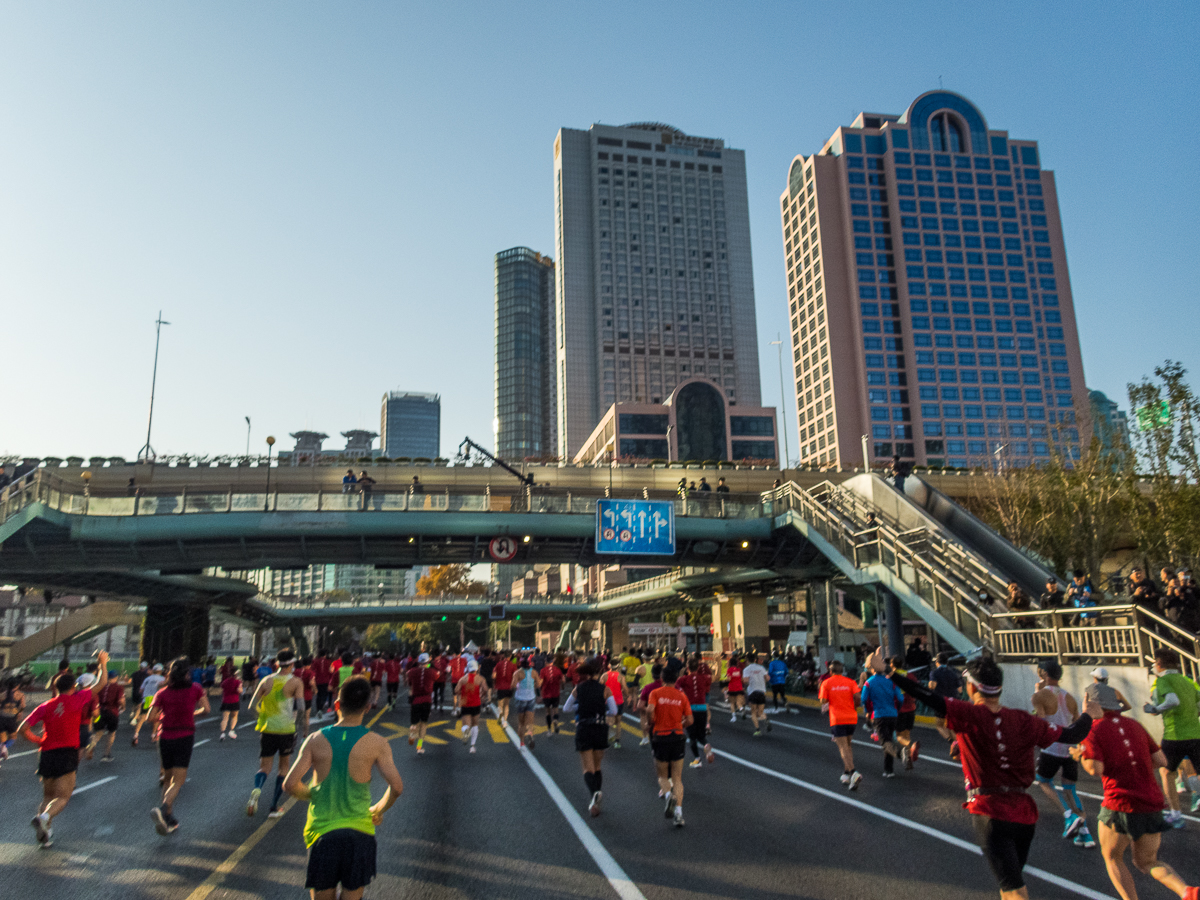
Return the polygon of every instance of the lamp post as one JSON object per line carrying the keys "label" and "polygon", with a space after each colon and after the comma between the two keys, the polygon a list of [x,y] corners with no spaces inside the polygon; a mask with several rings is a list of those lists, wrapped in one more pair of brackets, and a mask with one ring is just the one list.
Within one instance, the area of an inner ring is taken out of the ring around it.
{"label": "lamp post", "polygon": [[157,364],[162,326],[172,324],[161,319],[161,309],[156,322],[156,343],[152,379],[152,386],[149,411],[146,442],[138,455],[138,460],[152,461],[156,455],[150,443],[156,383]]}
{"label": "lamp post", "polygon": [[274,444],[276,440],[274,436],[269,436],[265,439],[268,446],[268,457],[266,483],[266,493],[264,499],[264,512],[269,512],[270,498],[269,500],[270,489],[271,455]]}
{"label": "lamp post", "polygon": [[782,364],[782,345],[781,334],[777,331],[777,340],[768,343],[777,346],[781,394],[780,417],[781,427],[784,443],[785,457],[781,469],[787,467],[790,456],[788,446],[786,416],[786,400]]}
{"label": "lamp post", "polygon": [[244,416],[247,426],[246,458],[248,458],[250,453],[251,422],[251,418],[248,416]]}

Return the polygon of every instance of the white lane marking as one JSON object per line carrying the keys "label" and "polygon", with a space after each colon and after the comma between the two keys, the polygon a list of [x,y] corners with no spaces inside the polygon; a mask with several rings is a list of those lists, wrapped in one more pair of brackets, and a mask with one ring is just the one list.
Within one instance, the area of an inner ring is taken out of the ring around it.
{"label": "white lane marking", "polygon": [[198,747],[210,742],[212,740],[210,739],[205,739],[198,741],[193,744],[193,747]]}
{"label": "white lane marking", "polygon": [[[511,742],[541,783],[597,865],[622,900],[646,900],[644,895],[603,845],[593,831],[589,829],[583,819],[533,754],[527,749],[520,747],[520,738],[512,726],[505,720],[503,726]],[[493,715],[497,709],[492,705]]]}
{"label": "white lane marking", "polygon": [[[845,794],[827,789],[747,760],[725,751],[713,749],[717,755],[755,771],[774,777],[822,796],[839,802],[911,829],[977,855],[981,856],[982,852],[977,845],[918,822],[851,798]],[[1092,900],[1115,900],[1111,896],[1094,890],[1037,867],[1026,866],[1025,873]]]}
{"label": "white lane marking", "polygon": [[34,754],[40,752],[36,747],[35,749],[24,751],[17,753],[12,753],[6,758],[10,760]]}
{"label": "white lane marking", "polygon": [[117,779],[118,776],[112,775],[88,784],[74,788],[73,795],[78,794],[92,789],[113,781]]}

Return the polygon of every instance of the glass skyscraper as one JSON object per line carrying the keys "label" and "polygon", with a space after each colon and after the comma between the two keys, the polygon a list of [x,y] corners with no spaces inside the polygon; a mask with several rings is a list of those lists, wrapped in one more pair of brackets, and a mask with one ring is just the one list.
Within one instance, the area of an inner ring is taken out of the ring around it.
{"label": "glass skyscraper", "polygon": [[876,464],[897,454],[920,465],[957,467],[1030,464],[1049,457],[1053,449],[1078,457],[1081,425],[1088,403],[1053,172],[1041,168],[1038,144],[989,129],[979,109],[959,95],[939,90],[919,96],[903,115],[861,113],[849,127],[839,127],[818,153],[792,161],[781,205],[802,461],[821,464],[861,465],[863,434]]}
{"label": "glass skyscraper", "polygon": [[722,140],[691,136],[666,124],[642,123],[617,127],[594,124],[589,130],[561,129],[555,139],[556,315],[558,453],[572,459],[614,401],[661,403],[679,383],[697,376],[717,385],[729,403],[756,406],[761,402],[744,151],[728,148]]}
{"label": "glass skyscraper", "polygon": [[503,459],[517,460],[555,456],[557,446],[554,323],[554,261],[524,246],[498,252],[495,257],[495,320],[494,445],[496,454]]}
{"label": "glass skyscraper", "polygon": [[440,396],[436,394],[394,391],[383,395],[381,415],[381,447],[384,456],[391,458],[401,457],[434,459],[440,457]]}

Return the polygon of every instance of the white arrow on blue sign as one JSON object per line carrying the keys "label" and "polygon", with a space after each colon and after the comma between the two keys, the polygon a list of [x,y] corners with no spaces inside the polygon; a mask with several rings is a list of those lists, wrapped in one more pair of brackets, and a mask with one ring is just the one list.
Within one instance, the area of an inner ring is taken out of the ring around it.
{"label": "white arrow on blue sign", "polygon": [[675,554],[674,503],[669,501],[598,499],[597,503],[596,554],[669,556]]}

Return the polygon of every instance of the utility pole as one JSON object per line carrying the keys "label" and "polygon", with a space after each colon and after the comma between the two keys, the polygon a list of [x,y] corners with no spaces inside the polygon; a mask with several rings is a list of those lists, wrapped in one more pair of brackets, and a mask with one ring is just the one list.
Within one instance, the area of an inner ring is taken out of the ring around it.
{"label": "utility pole", "polygon": [[780,421],[784,447],[784,459],[780,469],[786,468],[790,460],[790,452],[788,448],[788,438],[785,385],[783,376],[782,359],[782,343],[781,334],[777,331],[777,340],[768,343],[777,347],[781,393]]}
{"label": "utility pole", "polygon": [[152,386],[149,411],[146,442],[143,448],[139,451],[138,460],[152,461],[156,456],[151,444],[151,433],[156,384],[157,365],[162,325],[172,324],[161,319],[161,309],[156,322],[156,341],[152,379]]}
{"label": "utility pole", "polygon": [[250,454],[251,421],[250,416],[245,416],[245,419],[247,426],[246,457],[248,458]]}

